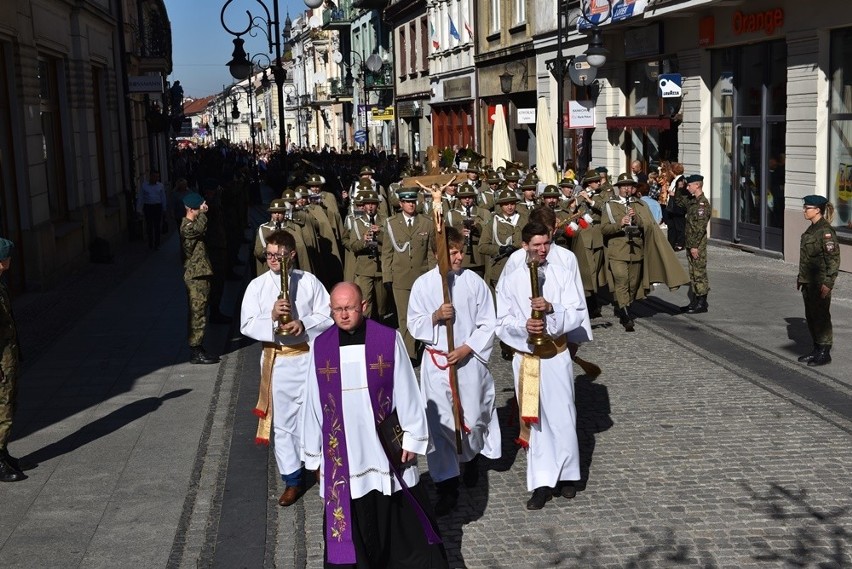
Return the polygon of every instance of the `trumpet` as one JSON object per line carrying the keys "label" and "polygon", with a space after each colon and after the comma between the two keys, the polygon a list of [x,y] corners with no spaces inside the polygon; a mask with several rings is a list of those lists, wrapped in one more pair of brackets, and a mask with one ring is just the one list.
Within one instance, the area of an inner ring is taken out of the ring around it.
{"label": "trumpet", "polygon": [[[280,263],[280,280],[281,292],[278,297],[278,299],[290,300],[289,293],[289,255],[279,255]],[[290,332],[285,329],[285,325],[292,321],[292,316],[289,312],[279,317],[279,323],[275,331],[277,335],[287,336]]]}
{"label": "trumpet", "polygon": [[[544,332],[537,334],[530,334],[527,339],[527,343],[533,347],[532,352],[536,356],[544,358],[549,358],[556,354],[556,346],[554,340]],[[532,299],[541,296],[541,287],[539,271],[540,267],[539,260],[528,258],[527,266],[530,272],[531,293]],[[545,314],[539,310],[532,310],[531,318],[545,320]]]}

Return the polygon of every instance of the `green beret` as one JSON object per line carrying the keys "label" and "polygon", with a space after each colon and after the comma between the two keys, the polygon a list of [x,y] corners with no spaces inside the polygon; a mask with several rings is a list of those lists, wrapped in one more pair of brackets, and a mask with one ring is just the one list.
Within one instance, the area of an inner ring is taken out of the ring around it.
{"label": "green beret", "polygon": [[694,174],[687,177],[686,176],[686,181],[689,185],[689,183],[699,182],[703,182],[704,178],[702,175],[696,174]]}
{"label": "green beret", "polygon": [[11,257],[12,253],[14,249],[14,243],[10,240],[4,238],[0,238],[0,260],[4,260]]}
{"label": "green beret", "polygon": [[[808,206],[822,207],[827,204],[828,200],[826,197],[818,195],[808,195],[803,198],[803,205]],[[5,258],[1,254],[0,257]]]}
{"label": "green beret", "polygon": [[183,197],[183,204],[191,209],[200,209],[205,200],[201,195],[195,192],[192,192]]}
{"label": "green beret", "polygon": [[599,174],[608,174],[608,170],[607,168],[603,166],[600,166],[594,169]]}

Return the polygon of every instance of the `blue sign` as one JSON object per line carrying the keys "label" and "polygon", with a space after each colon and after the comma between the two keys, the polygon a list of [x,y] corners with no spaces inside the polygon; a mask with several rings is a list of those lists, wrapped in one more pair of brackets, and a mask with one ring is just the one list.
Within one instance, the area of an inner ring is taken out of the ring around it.
{"label": "blue sign", "polygon": [[622,21],[643,14],[647,2],[644,0],[587,0],[584,7],[581,8],[583,12],[577,22],[578,30],[587,30],[600,25]]}
{"label": "blue sign", "polygon": [[682,97],[682,74],[660,74],[658,77],[658,95],[663,98],[678,98]]}
{"label": "blue sign", "polygon": [[354,136],[354,140],[358,143],[365,143],[367,139],[367,134],[366,130],[360,129],[355,131]]}

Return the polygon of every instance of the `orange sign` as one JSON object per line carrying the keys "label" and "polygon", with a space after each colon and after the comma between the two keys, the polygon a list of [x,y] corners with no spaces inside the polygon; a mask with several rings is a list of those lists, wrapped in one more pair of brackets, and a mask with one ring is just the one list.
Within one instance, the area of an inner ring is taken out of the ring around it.
{"label": "orange sign", "polygon": [[739,35],[764,31],[766,35],[771,35],[784,24],[784,10],[779,8],[758,12],[746,14],[740,11],[735,12],[732,19],[732,27],[734,35]]}

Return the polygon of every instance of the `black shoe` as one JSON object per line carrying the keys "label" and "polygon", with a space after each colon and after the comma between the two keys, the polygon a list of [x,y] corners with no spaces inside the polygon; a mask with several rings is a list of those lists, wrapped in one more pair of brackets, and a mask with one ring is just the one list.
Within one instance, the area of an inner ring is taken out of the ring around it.
{"label": "black shoe", "polygon": [[439,493],[438,501],[435,506],[435,514],[440,517],[447,515],[453,511],[457,504],[458,492],[449,492]]}
{"label": "black shoe", "polygon": [[692,297],[692,299],[688,305],[680,307],[681,313],[691,313],[696,307],[698,303],[698,295]]}
{"label": "black shoe", "polygon": [[708,306],[706,298],[706,295],[700,295],[696,297],[696,301],[692,308],[687,307],[685,311],[686,313],[691,314],[705,313],[708,312]]}
{"label": "black shoe", "polygon": [[540,487],[535,489],[531,497],[527,502],[526,507],[529,510],[539,510],[543,508],[547,502],[551,500],[553,496],[553,488],[549,487]]}
{"label": "black shoe", "polygon": [[575,497],[577,493],[577,489],[573,481],[561,481],[557,487],[554,492],[554,496],[561,496],[567,499],[571,499]]}
{"label": "black shoe", "polygon": [[809,362],[818,354],[820,350],[820,346],[818,344],[814,344],[814,348],[809,354],[803,355],[797,358],[797,361],[804,363]]}
{"label": "black shoe", "polygon": [[827,364],[832,361],[830,354],[831,346],[827,345],[821,345],[819,351],[813,358],[808,361],[807,365],[812,367],[817,366],[822,366]]}
{"label": "black shoe", "polygon": [[620,322],[627,332],[634,332],[634,322],[629,312],[627,306],[622,308],[618,309],[618,314]]}
{"label": "black shoe", "polygon": [[477,454],[473,459],[466,464],[464,474],[463,472],[462,480],[465,486],[469,488],[475,487],[478,482],[480,474],[479,469],[479,459],[481,455]]}
{"label": "black shoe", "polygon": [[0,482],[15,482],[24,480],[28,477],[17,468],[13,466],[7,458],[0,458]]}
{"label": "black shoe", "polygon": [[202,346],[196,346],[191,348],[190,364],[215,364],[220,362],[220,359],[217,357],[211,356],[207,354]]}
{"label": "black shoe", "polygon": [[586,298],[587,303],[587,307],[590,319],[598,318],[602,316],[600,307],[595,296],[594,295]]}

